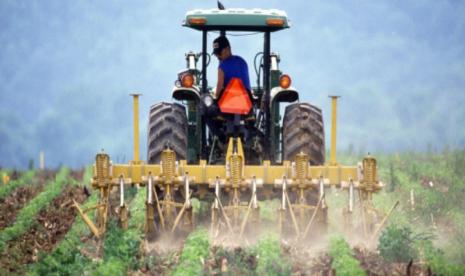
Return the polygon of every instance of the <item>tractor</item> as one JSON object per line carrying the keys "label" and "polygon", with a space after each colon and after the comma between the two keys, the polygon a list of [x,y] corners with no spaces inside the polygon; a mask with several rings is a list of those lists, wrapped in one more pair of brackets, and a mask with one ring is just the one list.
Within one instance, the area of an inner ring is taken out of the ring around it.
{"label": "tractor", "polygon": [[[226,158],[228,143],[232,141],[232,151],[237,153],[237,141],[243,145],[243,162],[247,165],[262,165],[264,160],[270,160],[271,164],[282,164],[282,160],[294,160],[297,154],[307,154],[311,165],[323,165],[325,160],[324,130],[322,113],[319,108],[308,103],[298,103],[299,95],[295,88],[291,86],[291,78],[279,69],[280,55],[271,51],[271,33],[290,28],[285,12],[277,10],[259,10],[229,9],[227,10],[195,10],[187,14],[183,26],[202,32],[202,52],[197,54],[191,51],[186,54],[186,68],[179,73],[172,93],[175,103],[157,103],[151,107],[149,117],[147,151],[147,160],[149,164],[158,164],[161,160],[162,152],[168,148],[174,152],[177,160],[187,160],[187,164],[197,164],[201,159],[206,160],[207,164],[230,164]],[[208,33],[218,33],[223,36],[232,32],[263,33],[263,49],[255,55],[254,64],[256,75],[256,85],[249,92],[240,87],[232,91],[223,91],[218,98],[213,98],[214,92],[207,79],[207,70],[212,59],[208,52]],[[228,200],[231,204],[244,200],[241,194],[251,195],[251,188],[246,192],[238,188],[226,189]],[[207,126],[206,122],[210,109],[220,106],[220,112],[212,118],[213,124]],[[280,105],[284,103],[294,103],[286,107],[284,118],[281,123]],[[302,197],[316,205],[318,197],[308,198],[311,194]],[[228,92],[238,94],[228,98]],[[202,66],[198,65],[200,58]]]}
{"label": "tractor", "polygon": [[[353,212],[354,190],[359,190],[362,212],[366,213],[364,224],[367,234],[375,231],[376,222],[371,215],[371,195],[381,189],[382,183],[378,181],[376,160],[368,155],[358,166],[341,166],[336,159],[336,130],[337,96],[332,96],[332,122],[330,160],[325,161],[325,139],[323,119],[321,109],[312,104],[299,102],[299,94],[292,84],[291,78],[280,70],[280,54],[271,51],[271,34],[290,28],[290,23],[285,12],[280,10],[250,9],[200,9],[187,12],[183,26],[200,32],[202,36],[202,49],[198,53],[191,51],[185,54],[186,66],[177,76],[172,93],[174,101],[154,104],[150,107],[147,134],[147,163],[139,159],[139,94],[133,94],[134,114],[134,159],[127,164],[113,164],[106,153],[97,153],[92,186],[100,191],[100,203],[85,211],[75,204],[79,212],[94,234],[99,237],[105,233],[109,210],[110,193],[114,187],[119,188],[120,204],[118,213],[123,227],[127,224],[128,215],[124,201],[124,186],[137,184],[147,188],[146,232],[150,235],[165,232],[190,231],[196,224],[192,209],[192,197],[211,203],[210,229],[214,237],[224,233],[235,238],[255,229],[254,225],[260,221],[260,201],[267,199],[280,199],[280,205],[277,212],[279,232],[297,238],[305,238],[316,235],[325,229],[328,205],[325,200],[325,190],[332,185],[349,190],[349,216]],[[208,34],[233,35],[239,32],[263,35],[263,47],[255,56],[253,63],[256,75],[255,84],[249,90],[240,85],[229,85],[214,98],[216,93],[207,79],[207,69],[217,70],[210,65],[212,58],[208,50]],[[96,222],[89,219],[86,212],[96,210]],[[212,107],[221,110],[211,116]]]}

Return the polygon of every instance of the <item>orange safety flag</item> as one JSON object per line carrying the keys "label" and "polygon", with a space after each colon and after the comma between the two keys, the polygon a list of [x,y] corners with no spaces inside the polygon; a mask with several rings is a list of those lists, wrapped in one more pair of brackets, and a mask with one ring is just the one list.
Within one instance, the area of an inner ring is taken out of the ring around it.
{"label": "orange safety flag", "polygon": [[252,107],[252,103],[247,90],[243,84],[242,80],[239,78],[232,78],[229,82],[220,99],[218,103],[220,108],[221,112],[226,113],[238,114],[245,115],[249,113]]}

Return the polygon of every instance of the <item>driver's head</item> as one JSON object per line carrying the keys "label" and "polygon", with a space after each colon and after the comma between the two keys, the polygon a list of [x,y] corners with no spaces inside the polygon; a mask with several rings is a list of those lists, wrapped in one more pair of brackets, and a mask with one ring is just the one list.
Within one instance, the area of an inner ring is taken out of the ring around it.
{"label": "driver's head", "polygon": [[213,42],[213,53],[219,60],[223,60],[225,57],[225,52],[227,52],[228,48],[230,51],[230,45],[228,39],[224,36],[218,36]]}

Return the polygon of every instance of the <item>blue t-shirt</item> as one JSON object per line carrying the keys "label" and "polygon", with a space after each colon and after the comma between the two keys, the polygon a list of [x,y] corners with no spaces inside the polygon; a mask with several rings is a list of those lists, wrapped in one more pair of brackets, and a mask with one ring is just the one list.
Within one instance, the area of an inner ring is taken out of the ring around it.
{"label": "blue t-shirt", "polygon": [[249,80],[248,68],[247,64],[245,60],[239,56],[232,55],[220,63],[219,68],[221,68],[224,73],[224,82],[223,87],[226,88],[229,82],[233,78],[240,78],[247,89],[251,91],[250,81]]}

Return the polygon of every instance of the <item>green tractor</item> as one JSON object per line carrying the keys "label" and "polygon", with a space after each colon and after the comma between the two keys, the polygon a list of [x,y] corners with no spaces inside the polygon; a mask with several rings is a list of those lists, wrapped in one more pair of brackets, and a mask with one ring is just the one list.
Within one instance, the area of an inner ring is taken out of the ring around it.
{"label": "green tractor", "polygon": [[[290,27],[286,13],[280,10],[244,9],[209,9],[189,11],[186,15],[184,26],[202,32],[202,49],[200,53],[190,52],[186,54],[186,68],[179,73],[172,94],[176,102],[155,104],[150,108],[148,128],[147,164],[139,159],[139,121],[138,94],[134,94],[134,158],[127,164],[115,164],[104,151],[96,156],[92,186],[100,191],[99,204],[84,210],[75,202],[79,213],[95,235],[100,238],[105,233],[112,188],[118,187],[120,192],[120,221],[123,228],[127,225],[128,216],[125,201],[125,186],[137,184],[146,187],[146,233],[155,236],[164,232],[190,231],[196,224],[191,199],[197,198],[211,204],[211,232],[214,236],[225,233],[234,239],[237,233],[240,238],[246,231],[258,229],[260,199],[276,199],[280,200],[276,224],[281,232],[290,233],[297,238],[315,237],[320,230],[324,231],[327,220],[327,206],[325,200],[325,190],[329,185],[347,189],[349,203],[345,216],[352,222],[355,193],[358,189],[365,236],[368,237],[373,230],[376,221],[370,213],[373,208],[372,194],[380,190],[383,185],[377,180],[377,160],[368,155],[358,166],[341,166],[336,159],[336,124],[337,96],[332,96],[332,118],[330,159],[325,163],[325,139],[322,113],[319,108],[308,103],[299,103],[299,93],[291,85],[291,78],[279,69],[280,58],[278,54],[271,51],[271,34]],[[253,62],[256,75],[255,86],[248,87],[241,82],[230,81],[222,91],[215,91],[207,80],[207,71],[212,59],[207,50],[209,31],[224,36],[240,32],[263,34],[263,49],[256,54]],[[97,211],[96,224],[86,214],[93,210]]]}
{"label": "green tractor", "polygon": [[[147,154],[148,163],[160,163],[162,151],[168,147],[175,152],[178,160],[186,160],[190,164],[198,163],[200,159],[207,160],[207,164],[224,164],[227,145],[230,137],[240,137],[243,144],[246,163],[258,165],[264,160],[270,160],[272,164],[280,164],[284,160],[293,160],[295,155],[302,152],[308,154],[312,165],[323,165],[325,160],[324,128],[321,109],[311,104],[298,102],[299,94],[291,84],[291,78],[279,69],[280,57],[277,53],[271,51],[271,33],[287,29],[290,25],[285,12],[279,10],[245,9],[228,9],[224,10],[213,9],[209,10],[194,10],[187,13],[183,26],[202,32],[202,49],[200,53],[190,52],[186,54],[186,69],[179,73],[172,94],[177,103],[158,103],[151,107],[149,116]],[[263,33],[263,48],[256,55],[253,63],[256,75],[255,84],[247,94],[252,104],[250,110],[245,114],[234,114],[220,112],[212,119],[215,124],[207,126],[208,109],[213,105],[217,105],[221,98],[213,98],[214,91],[207,79],[207,68],[217,69],[211,65],[212,58],[208,51],[209,40],[207,40],[209,32],[224,35],[241,32]],[[286,108],[282,120],[280,108],[283,103],[290,103]],[[224,137],[219,137],[216,133],[225,133]]]}

